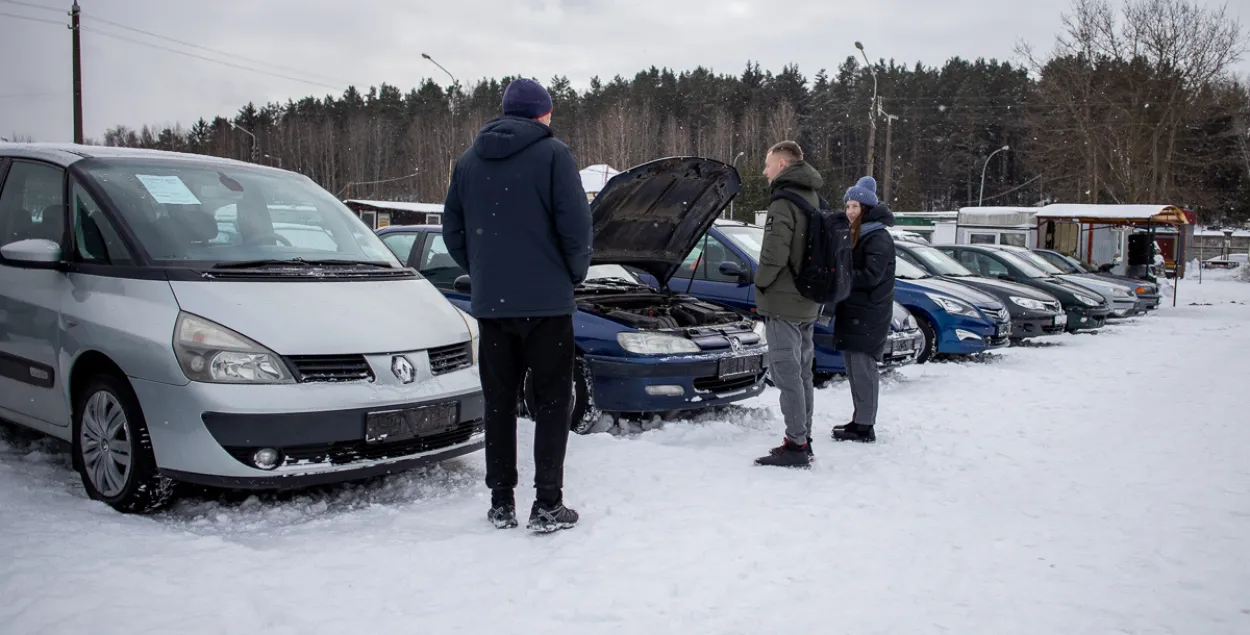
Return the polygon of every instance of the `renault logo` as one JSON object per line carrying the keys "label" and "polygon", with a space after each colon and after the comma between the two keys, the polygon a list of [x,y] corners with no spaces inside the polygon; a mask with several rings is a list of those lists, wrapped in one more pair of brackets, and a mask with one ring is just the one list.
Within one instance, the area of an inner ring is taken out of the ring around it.
{"label": "renault logo", "polygon": [[402,384],[411,384],[415,379],[415,369],[411,363],[403,355],[395,355],[392,360],[391,368],[394,374]]}

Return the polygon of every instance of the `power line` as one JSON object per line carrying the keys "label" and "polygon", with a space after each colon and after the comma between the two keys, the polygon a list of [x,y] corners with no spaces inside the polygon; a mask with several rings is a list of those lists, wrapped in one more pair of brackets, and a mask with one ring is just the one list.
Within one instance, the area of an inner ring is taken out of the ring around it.
{"label": "power line", "polygon": [[312,73],[289,67],[286,67],[268,62],[206,47],[129,26],[112,21],[84,12],[84,16],[98,22],[122,29],[156,38],[184,46],[216,54],[241,60],[255,64],[260,64],[310,77],[316,77],[345,84],[351,84],[338,78]]}
{"label": "power line", "polygon": [[25,2],[18,0],[0,0],[0,2],[32,8],[57,13],[64,13],[63,9]]}
{"label": "power line", "polygon": [[151,43],[122,36],[97,29],[83,26],[82,30],[91,32],[108,37],[174,53],[235,68],[298,82],[316,85],[338,91],[339,87],[314,81],[271,72],[199,55]]}
{"label": "power line", "polygon": [[56,25],[61,26],[65,26],[65,22],[60,22],[48,19],[39,18],[15,14],[4,12],[0,12],[0,16],[12,17],[13,18]]}

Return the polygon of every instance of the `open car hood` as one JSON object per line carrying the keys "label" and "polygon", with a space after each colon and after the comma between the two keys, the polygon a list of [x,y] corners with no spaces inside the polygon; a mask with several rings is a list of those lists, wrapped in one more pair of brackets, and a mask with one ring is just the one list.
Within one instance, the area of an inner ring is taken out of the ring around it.
{"label": "open car hood", "polygon": [[666,285],[686,257],[741,188],[741,180],[737,170],[724,162],[698,157],[670,157],[642,164],[613,177],[591,203],[593,218],[593,245],[592,264],[617,264],[635,267],[653,275],[661,286]]}

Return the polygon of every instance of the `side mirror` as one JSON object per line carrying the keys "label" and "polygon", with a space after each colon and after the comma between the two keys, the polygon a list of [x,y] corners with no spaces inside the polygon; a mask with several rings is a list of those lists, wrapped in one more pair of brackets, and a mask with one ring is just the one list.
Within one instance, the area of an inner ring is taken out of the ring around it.
{"label": "side mirror", "polygon": [[999,279],[1006,281],[1012,281],[1014,280],[1010,274],[1005,273],[1001,273],[996,276]]}
{"label": "side mirror", "polygon": [[1098,267],[1098,271],[1105,273],[1112,271],[1114,268],[1114,263],[1107,263]]}
{"label": "side mirror", "polygon": [[471,292],[471,278],[467,275],[460,275],[453,281],[453,288],[455,291],[467,294]]}
{"label": "side mirror", "polygon": [[45,239],[24,239],[7,244],[0,248],[0,254],[7,264],[19,267],[45,269],[53,269],[59,266],[61,262],[61,248],[56,242]]}
{"label": "side mirror", "polygon": [[724,261],[719,264],[718,269],[721,274],[728,277],[733,277],[737,278],[738,282],[743,285],[748,284],[753,280],[752,272],[743,268],[738,262],[732,261]]}

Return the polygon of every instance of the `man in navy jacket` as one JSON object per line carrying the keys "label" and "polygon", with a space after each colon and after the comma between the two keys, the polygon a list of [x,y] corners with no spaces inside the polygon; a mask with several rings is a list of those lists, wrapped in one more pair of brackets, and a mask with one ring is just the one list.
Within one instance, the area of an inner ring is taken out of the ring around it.
{"label": "man in navy jacket", "polygon": [[451,256],[471,277],[471,312],[480,326],[480,371],[485,401],[486,481],[493,493],[488,519],[500,528],[517,527],[514,490],[518,482],[516,463],[516,408],[518,391],[528,369],[533,386],[536,406],[534,451],[536,497],[528,523],[531,530],[550,531],[571,527],[579,520],[576,512],[563,505],[563,466],[570,427],[571,389],[575,350],[573,334],[574,286],[585,279],[590,264],[592,224],[591,213],[573,155],[566,145],[554,137],[550,128],[552,101],[547,91],[533,80],[519,79],[508,85],[503,98],[503,115],[487,123],[455,165],[444,208],[443,235]]}

